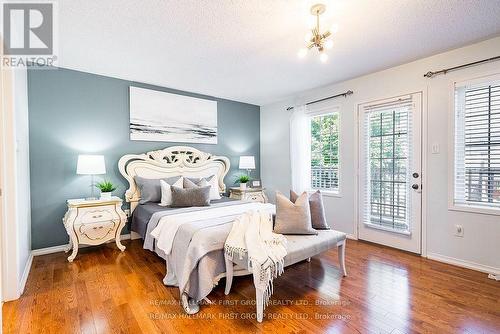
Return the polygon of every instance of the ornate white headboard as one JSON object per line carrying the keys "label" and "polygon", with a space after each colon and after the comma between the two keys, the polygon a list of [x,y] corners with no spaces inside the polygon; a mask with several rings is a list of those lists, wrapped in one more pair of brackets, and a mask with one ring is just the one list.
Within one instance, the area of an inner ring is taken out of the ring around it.
{"label": "ornate white headboard", "polygon": [[129,183],[129,187],[125,194],[126,201],[130,203],[131,213],[135,208],[140,198],[140,192],[135,183],[134,177],[137,176],[148,178],[156,179],[175,176],[198,177],[202,177],[212,175],[216,175],[218,179],[220,193],[225,192],[225,185],[223,181],[230,168],[230,160],[226,157],[212,155],[187,146],[173,146],[161,150],[151,151],[144,154],[129,154],[121,157],[118,163],[119,171]]}

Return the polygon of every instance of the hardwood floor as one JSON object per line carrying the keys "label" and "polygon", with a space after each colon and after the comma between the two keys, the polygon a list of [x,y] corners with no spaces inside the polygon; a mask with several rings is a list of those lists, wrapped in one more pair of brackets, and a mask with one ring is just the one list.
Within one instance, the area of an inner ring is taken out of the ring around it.
{"label": "hardwood floor", "polygon": [[263,323],[256,322],[252,279],[248,276],[235,278],[231,294],[225,297],[223,279],[209,297],[213,304],[203,306],[199,314],[192,316],[185,315],[179,305],[179,293],[177,288],[166,287],[161,283],[165,271],[164,262],[149,251],[143,250],[140,241],[126,241],[127,250],[122,254],[112,245],[81,249],[74,263],[68,263],[64,253],[35,257],[25,292],[19,300],[7,303],[3,305],[4,333],[169,333],[264,332],[323,333],[500,333],[500,282],[487,279],[485,274],[424,259],[418,256],[392,249],[367,243],[348,240],[346,263],[349,277],[340,278],[335,249],[311,260],[286,268],[284,275],[275,280],[271,304],[266,308]]}

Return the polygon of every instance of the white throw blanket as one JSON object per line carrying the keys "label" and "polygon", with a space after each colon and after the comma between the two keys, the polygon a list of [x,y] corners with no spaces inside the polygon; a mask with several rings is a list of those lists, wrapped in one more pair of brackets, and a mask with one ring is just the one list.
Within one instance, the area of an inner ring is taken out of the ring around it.
{"label": "white throw blanket", "polygon": [[286,238],[280,234],[273,233],[272,215],[267,211],[258,211],[254,210],[245,213],[237,218],[234,222],[230,234],[226,240],[224,249],[226,254],[232,257],[237,256],[241,259],[246,255],[248,256],[248,270],[252,272],[256,289],[264,292],[263,306],[266,306],[273,291],[273,279],[282,274],[284,270],[284,258],[287,254],[286,245]]}

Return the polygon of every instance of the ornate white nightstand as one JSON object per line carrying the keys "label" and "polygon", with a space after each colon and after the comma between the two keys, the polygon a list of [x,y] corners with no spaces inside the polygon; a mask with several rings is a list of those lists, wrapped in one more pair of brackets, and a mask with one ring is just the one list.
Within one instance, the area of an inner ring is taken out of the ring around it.
{"label": "ornate white nightstand", "polygon": [[116,245],[123,252],[125,248],[120,241],[120,234],[126,222],[126,216],[124,212],[121,208],[122,204],[121,198],[112,196],[111,199],[97,200],[71,199],[67,201],[68,209],[63,219],[63,223],[70,238],[68,248],[64,251],[68,252],[72,247],[72,252],[68,259],[69,263],[73,261],[77,254],[79,244],[96,245],[102,244],[110,240],[115,239]]}
{"label": "ornate white nightstand", "polygon": [[248,200],[257,202],[266,203],[268,202],[268,199],[266,195],[265,196],[264,188],[247,188],[243,190],[238,187],[231,187],[230,190],[230,198],[238,199],[243,200]]}

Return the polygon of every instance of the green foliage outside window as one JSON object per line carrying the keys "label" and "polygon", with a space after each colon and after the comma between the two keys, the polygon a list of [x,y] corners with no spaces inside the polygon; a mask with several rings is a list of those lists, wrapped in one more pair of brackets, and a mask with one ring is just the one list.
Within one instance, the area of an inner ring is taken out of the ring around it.
{"label": "green foliage outside window", "polygon": [[313,189],[338,189],[338,175],[339,153],[339,114],[335,113],[322,115],[311,117],[311,185]]}

